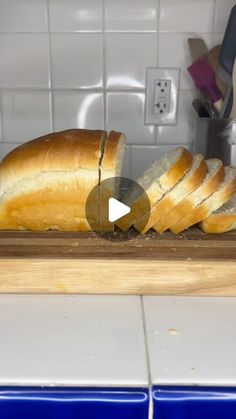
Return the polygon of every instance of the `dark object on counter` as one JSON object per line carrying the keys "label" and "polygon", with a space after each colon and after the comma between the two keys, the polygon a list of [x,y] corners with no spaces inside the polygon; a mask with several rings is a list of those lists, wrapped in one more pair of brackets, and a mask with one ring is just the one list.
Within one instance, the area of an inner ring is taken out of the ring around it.
{"label": "dark object on counter", "polygon": [[195,98],[192,103],[192,105],[195,110],[197,114],[200,118],[210,118],[214,117],[215,114],[214,111],[209,103],[207,102],[202,103],[200,99],[196,98]]}
{"label": "dark object on counter", "polygon": [[223,106],[222,111],[220,116],[225,118],[229,117],[231,111],[232,103],[232,73],[235,59],[236,55],[236,5],[232,8],[226,30],[224,36],[219,58],[221,66],[221,71],[220,73],[225,80],[228,86],[227,94]]}
{"label": "dark object on counter", "polygon": [[206,58],[200,58],[194,63],[188,67],[188,70],[197,87],[206,95],[206,97],[210,99],[213,105],[217,112],[220,112],[223,103],[222,100],[222,95],[216,84],[215,74],[212,68]]}
{"label": "dark object on counter", "polygon": [[230,118],[236,118],[236,59],[235,59],[233,68],[232,79],[232,97],[233,95],[232,106],[230,116]]}

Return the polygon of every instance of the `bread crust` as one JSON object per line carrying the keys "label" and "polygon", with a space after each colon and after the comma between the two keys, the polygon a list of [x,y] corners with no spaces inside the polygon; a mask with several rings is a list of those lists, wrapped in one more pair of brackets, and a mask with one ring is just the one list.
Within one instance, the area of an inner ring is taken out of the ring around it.
{"label": "bread crust", "polygon": [[116,195],[115,186],[119,185],[112,182],[112,178],[121,176],[122,166],[119,161],[119,159],[123,160],[123,157],[125,149],[125,138],[124,134],[115,131],[111,131],[108,136],[105,145],[101,162],[101,177],[100,175],[101,182],[111,177],[111,181],[107,184],[101,183],[99,190],[99,196],[100,230],[104,232],[110,232],[114,231],[114,225],[108,221],[108,206],[107,204],[110,197],[115,197]]}
{"label": "bread crust", "polygon": [[217,191],[208,199],[214,200],[212,208],[209,207],[209,203],[207,203],[208,200],[204,201],[203,203],[196,207],[194,209],[187,217],[176,225],[171,227],[171,231],[176,234],[177,234],[186,229],[202,221],[211,215],[215,211],[223,205],[229,200],[233,197],[236,192],[236,168],[235,171],[235,176],[226,186],[226,187],[219,191]]}
{"label": "bread crust", "polygon": [[200,228],[206,233],[210,234],[214,234],[223,233],[236,229],[236,214],[212,214],[199,224]]}
{"label": "bread crust", "polygon": [[116,131],[111,131],[109,134],[105,144],[103,157],[101,163],[101,168],[102,172],[101,175],[101,179],[105,178],[104,177],[104,171],[111,171],[113,172],[113,176],[115,176],[115,174],[117,163],[117,149],[122,142],[124,148],[125,145],[125,138],[124,134]]}
{"label": "bread crust", "polygon": [[[162,219],[160,221],[157,226],[157,230],[154,225],[154,229],[160,233],[162,233],[173,225],[174,225],[182,218],[189,213],[192,212],[195,207],[194,202],[191,197],[191,192],[185,199],[181,200],[179,204],[173,207],[171,211]],[[217,190],[224,178],[224,172],[223,163],[219,161],[221,164],[216,172],[206,183],[201,185],[202,181],[192,192],[194,192],[199,187],[201,188],[200,195],[201,196],[200,201],[201,202]],[[208,174],[206,172],[205,176]],[[201,180],[204,181],[204,178]],[[201,170],[201,166],[199,169]]]}
{"label": "bread crust", "polygon": [[132,212],[127,216],[123,219],[119,220],[117,224],[122,231],[127,231],[130,227],[138,222],[141,230],[144,228],[144,224],[146,224],[147,213],[150,209],[157,201],[161,199],[165,192],[175,185],[183,176],[187,171],[191,165],[192,159],[192,154],[187,150],[181,147],[182,153],[179,159],[158,179],[159,187],[151,188],[150,192],[147,193],[149,199],[148,203],[145,196],[141,195],[137,201],[132,204]]}
{"label": "bread crust", "polygon": [[186,149],[181,147],[179,147],[183,149],[181,157],[170,167],[168,171],[162,175],[159,179],[159,182],[164,191],[168,191],[171,188],[176,185],[176,184],[182,177],[184,173],[188,170],[191,165],[193,159],[192,154]]}
{"label": "bread crust", "polygon": [[[99,182],[99,163],[106,134],[104,131],[96,130],[97,131],[75,129],[47,135],[28,142],[9,153],[0,165],[0,170],[2,193],[0,208],[0,229],[28,229],[41,231],[51,229],[55,229],[67,231],[92,231],[86,219],[85,207],[88,196],[91,191]],[[96,201],[91,212],[94,219],[94,227],[98,222],[98,206]]]}
{"label": "bread crust", "polygon": [[[142,220],[140,220],[134,225],[135,229],[141,233],[141,234],[145,234],[150,228],[154,228],[158,232],[162,232],[162,220],[163,222],[163,227],[165,230],[165,222],[164,218],[175,205],[176,205],[175,188],[169,191],[163,198],[152,207],[150,213],[149,219],[144,228],[143,223],[141,224]],[[194,190],[199,186],[206,175],[207,171],[208,171],[205,160],[202,158],[199,165],[190,177],[186,180],[185,184],[184,189],[187,193],[191,193]]]}
{"label": "bread crust", "polygon": [[56,133],[49,134],[30,141],[18,147],[8,154],[2,161],[0,167],[0,177],[1,181],[0,192],[0,196],[4,193],[13,188],[24,179],[31,178],[42,172],[63,171],[73,171],[82,168],[97,171],[99,159],[101,158],[101,145],[106,136],[105,131],[97,130],[72,129]]}

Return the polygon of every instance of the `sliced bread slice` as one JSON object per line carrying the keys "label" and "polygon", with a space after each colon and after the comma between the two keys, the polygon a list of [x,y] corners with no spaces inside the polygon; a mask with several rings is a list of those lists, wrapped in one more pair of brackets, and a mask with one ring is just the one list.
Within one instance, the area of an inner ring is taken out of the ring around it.
{"label": "sliced bread slice", "polygon": [[199,224],[200,227],[204,232],[212,234],[221,233],[227,232],[236,229],[236,194],[231,200],[226,203],[216,211]]}
{"label": "sliced bread slice", "polygon": [[206,163],[202,155],[198,154],[193,157],[191,168],[187,172],[176,185],[161,198],[151,209],[149,219],[145,226],[143,226],[142,218],[136,222],[134,226],[139,232],[143,234],[153,227],[157,232],[163,232],[167,222],[167,226],[170,221],[167,217],[168,213],[183,199],[198,187],[202,182],[206,175],[208,171]]}
{"label": "sliced bread slice", "polygon": [[206,199],[199,204],[190,214],[183,219],[177,224],[170,229],[177,234],[193,225],[198,223],[209,217],[212,213],[218,209],[234,196],[236,192],[236,168],[227,166],[225,168],[225,177],[223,181],[220,185],[217,191],[212,194]]}
{"label": "sliced bread slice", "polygon": [[201,185],[193,192],[190,194],[177,205],[173,209],[168,215],[169,223],[168,228],[170,228],[179,222],[191,213],[195,207],[217,190],[224,178],[224,169],[222,161],[218,159],[210,159],[206,161],[208,169],[208,173]]}
{"label": "sliced bread slice", "polygon": [[[144,173],[137,181],[137,182],[145,191],[149,199],[150,208],[152,206],[169,190],[182,178],[191,165],[192,157],[191,153],[183,147],[179,147],[168,152],[160,159],[155,161]],[[147,211],[147,203],[146,197],[142,194],[138,196],[136,194],[136,190],[129,190],[123,199],[124,203],[132,208],[131,213],[117,221],[116,224],[120,229],[124,231],[128,230],[143,213]]]}

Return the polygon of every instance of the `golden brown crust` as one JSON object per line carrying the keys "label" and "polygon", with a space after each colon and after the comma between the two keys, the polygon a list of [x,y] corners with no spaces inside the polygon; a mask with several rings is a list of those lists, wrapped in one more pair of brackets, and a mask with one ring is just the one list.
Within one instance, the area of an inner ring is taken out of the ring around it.
{"label": "golden brown crust", "polygon": [[[87,198],[93,187],[99,183],[99,163],[103,144],[107,134],[103,131],[81,130],[74,129],[47,135],[31,141],[12,151],[3,161],[0,166],[1,186],[3,192],[0,210],[0,229],[26,229],[37,230],[56,229],[70,231],[92,231],[86,219],[85,207]],[[93,214],[95,223],[98,218],[98,207],[96,203]]]}
{"label": "golden brown crust", "polygon": [[230,214],[212,214],[199,224],[200,228],[206,233],[213,234],[223,233],[236,229],[236,214],[232,214],[228,213]]}
{"label": "golden brown crust", "polygon": [[[58,133],[50,134],[31,141],[16,149],[6,157],[0,167],[1,183],[5,184],[4,193],[0,209],[0,229],[23,229],[38,230],[57,229],[67,231],[91,231],[91,227],[86,219],[86,201],[92,189],[99,184],[99,168],[104,154],[103,169],[115,177],[119,145],[124,143],[124,137],[121,133],[111,132],[105,147],[107,133],[103,131],[83,130],[77,130],[69,130]],[[93,226],[99,232],[99,208],[98,203],[99,193],[93,195],[96,200],[89,214],[93,219]],[[110,222],[108,226],[104,226],[105,230],[111,229]],[[119,156],[122,160],[122,152]]]}
{"label": "golden brown crust", "polygon": [[[60,183],[28,193],[22,193],[7,199],[1,204],[1,210],[0,229],[15,229],[46,230],[52,228],[62,230],[73,231],[91,231],[89,224],[84,222],[86,218],[85,208],[85,204],[89,191],[83,183],[81,178],[81,182],[71,183],[68,189],[68,184],[64,183]],[[94,206],[94,218],[96,221],[97,215],[96,206]],[[87,229],[83,230],[85,225],[87,225]]]}
{"label": "golden brown crust", "polygon": [[[194,191],[201,185],[205,178],[208,172],[208,169],[206,163],[204,159],[203,158],[199,165],[194,172],[191,177],[189,177],[184,187],[185,192],[189,195],[190,194]],[[164,214],[159,220],[153,227],[154,230],[159,233],[162,233],[168,229],[172,224],[172,222],[176,207],[176,200],[170,199],[169,201],[169,205],[167,210]]]}
{"label": "golden brown crust", "polygon": [[[141,233],[141,234],[145,234],[150,228],[154,228],[154,225],[156,231],[162,230],[162,225],[159,226],[159,221],[161,221],[163,215],[168,213],[172,209],[175,204],[175,200],[173,198],[173,194],[175,190],[174,189],[168,193],[158,202],[151,208],[149,219],[144,228],[143,223],[141,224],[142,220],[140,220],[134,225],[135,229]],[[191,177],[189,177],[185,183],[184,189],[190,193],[194,190],[199,186],[206,175],[208,169],[207,168],[206,163],[204,159],[202,159],[199,165],[193,173]]]}
{"label": "golden brown crust", "polygon": [[161,176],[159,180],[160,184],[164,189],[164,190],[168,190],[174,186],[175,186],[178,181],[182,178],[183,174],[187,172],[187,171],[191,165],[193,157],[191,153],[186,149],[182,147],[181,146],[182,151],[181,158],[176,161],[163,176]]}
{"label": "golden brown crust", "polygon": [[119,132],[113,131],[111,131],[108,136],[107,140],[105,144],[104,152],[104,156],[102,160],[101,167],[102,165],[102,171],[104,170],[109,171],[113,171],[114,172],[113,176],[115,176],[115,171],[117,163],[117,148],[122,140],[123,144],[125,140],[124,134]]}
{"label": "golden brown crust", "polygon": [[168,190],[176,184],[184,175],[187,171],[191,165],[192,159],[192,154],[187,150],[181,147],[182,152],[179,158],[169,169],[167,172],[158,179],[160,184],[163,188],[163,191],[160,187],[153,191],[152,189],[150,193],[147,190],[147,194],[150,201],[149,208],[147,208],[148,204],[146,197],[142,195],[132,206],[132,213],[123,219],[119,220],[117,224],[122,231],[127,231],[131,226],[135,224],[135,229],[137,223],[137,230],[143,230],[147,217],[147,211],[150,211],[150,206],[154,205],[155,202],[160,200],[164,194],[164,190]]}
{"label": "golden brown crust", "polygon": [[[103,153],[103,157],[101,163],[101,182],[109,178],[113,178],[117,176],[121,176],[122,163],[125,146],[125,138],[124,134],[115,131],[111,131],[108,136],[104,149]],[[115,189],[116,183],[111,180],[107,183],[101,183],[99,190],[100,204],[99,212],[100,214],[100,230],[104,232],[109,232],[114,231],[114,225],[108,221],[108,206],[107,204],[110,197],[114,197],[116,194]],[[121,162],[118,160],[121,159]]]}
{"label": "golden brown crust", "polygon": [[94,130],[72,129],[43,136],[28,142],[18,147],[8,154],[3,160],[0,165],[1,193],[12,187],[23,179],[34,176],[38,173],[46,171],[56,171],[60,170],[71,171],[81,168],[85,168],[91,170],[97,170],[101,152],[100,148],[106,134],[103,130]]}
{"label": "golden brown crust", "polygon": [[[169,227],[174,233],[174,229],[177,224],[180,223],[183,218],[193,211],[196,206],[192,200],[191,194],[181,202],[179,204],[172,212],[172,222]],[[224,179],[224,169],[222,161],[221,166],[214,176],[211,177],[208,182],[202,185],[200,193],[200,203],[207,198],[218,189],[220,185]],[[173,231],[172,229],[173,226]]]}
{"label": "golden brown crust", "polygon": [[[186,229],[202,221],[211,215],[211,213],[215,211],[223,205],[229,200],[233,197],[236,192],[236,177],[228,183],[226,187],[217,193],[218,197],[215,197],[215,203],[212,209],[209,206],[207,200],[198,206],[186,217],[180,222],[176,225],[171,227],[171,231],[176,234],[177,234]],[[211,199],[212,197],[208,198]]]}

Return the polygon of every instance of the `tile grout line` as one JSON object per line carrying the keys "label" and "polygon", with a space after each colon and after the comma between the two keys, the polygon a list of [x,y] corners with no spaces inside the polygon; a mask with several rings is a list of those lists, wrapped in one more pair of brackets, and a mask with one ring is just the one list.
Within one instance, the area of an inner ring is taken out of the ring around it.
{"label": "tile grout line", "polygon": [[131,167],[131,155],[132,149],[130,144],[127,144],[126,147],[127,147],[128,157],[128,166],[129,164],[128,173],[128,178],[131,178],[132,180]]}
{"label": "tile grout line", "polygon": [[[56,91],[61,92],[65,91],[66,92],[92,93],[103,93],[104,89],[96,88],[64,87],[53,87],[49,88],[45,87],[36,87],[32,86],[32,87],[25,86],[19,87],[21,86],[11,87],[1,87],[0,85],[0,88],[2,92],[6,91],[13,92],[46,92],[50,91],[54,92]],[[107,94],[108,93],[118,94],[121,93],[128,93],[126,94],[134,93],[136,94],[145,93],[145,88],[134,88],[130,89],[122,88],[117,89],[113,88],[106,89]],[[181,92],[191,92],[194,90],[189,88],[187,89],[181,89]]]}
{"label": "tile grout line", "polygon": [[159,54],[160,48],[160,0],[156,0],[156,4],[157,20],[157,66],[159,66],[159,62],[160,58]]}
{"label": "tile grout line", "polygon": [[216,15],[216,0],[214,0],[213,7],[213,19],[212,34],[212,43],[213,43],[215,36],[214,38],[215,33],[215,29]]}
{"label": "tile grout line", "polygon": [[144,296],[140,296],[141,302],[142,321],[143,325],[144,341],[146,358],[147,372],[148,376],[149,396],[150,400],[149,401],[149,416],[147,416],[151,419],[153,418],[153,409],[152,390],[151,370],[151,367],[149,353],[148,341],[147,334],[146,318],[145,313],[144,302],[143,300]]}
{"label": "tile grout line", "polygon": [[[161,9],[160,0],[156,0],[156,4],[157,20],[157,55],[156,59],[157,61],[157,67],[159,67],[160,56],[159,51],[160,53],[160,11]],[[156,125],[154,125],[154,142],[157,146],[158,142],[158,126]]]}
{"label": "tile grout line", "polygon": [[52,78],[52,56],[51,41],[50,22],[49,0],[47,0],[47,19],[48,39],[48,53],[49,79],[49,108],[50,116],[49,114],[50,120],[50,131],[54,133],[54,106],[53,97]]}
{"label": "tile grout line", "polygon": [[[118,30],[110,31],[110,30],[105,32],[106,34],[127,35],[153,35],[157,33],[160,33],[164,35],[181,35],[188,33],[192,34],[192,32],[190,31],[164,31],[160,32],[159,30],[145,31],[137,31],[139,30],[133,31],[124,31]],[[79,35],[98,35],[98,34],[102,35],[104,31],[51,31],[50,33],[54,35]],[[3,35],[9,35],[14,34],[21,35],[19,34],[38,35],[45,35],[49,32],[45,31],[21,31],[1,32],[0,30],[0,36]],[[200,31],[200,34],[203,34],[208,35],[212,33],[211,31]]]}

